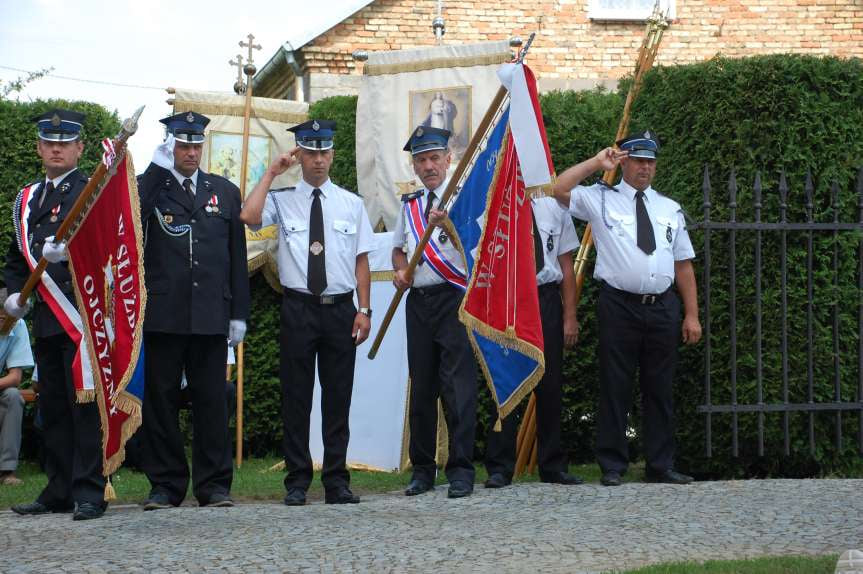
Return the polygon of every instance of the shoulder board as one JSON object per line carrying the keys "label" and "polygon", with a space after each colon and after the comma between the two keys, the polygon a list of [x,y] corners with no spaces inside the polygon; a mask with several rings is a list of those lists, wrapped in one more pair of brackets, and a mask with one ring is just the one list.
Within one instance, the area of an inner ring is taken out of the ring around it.
{"label": "shoulder board", "polygon": [[424,191],[423,189],[419,189],[410,193],[406,193],[401,195],[401,202],[407,202],[422,196]]}
{"label": "shoulder board", "polygon": [[293,191],[297,188],[293,186],[289,186],[287,187],[271,189],[268,191],[271,193],[276,193],[288,191]]}
{"label": "shoulder board", "polygon": [[693,225],[695,223],[685,210],[681,207],[678,209],[678,213],[682,214],[687,227]]}

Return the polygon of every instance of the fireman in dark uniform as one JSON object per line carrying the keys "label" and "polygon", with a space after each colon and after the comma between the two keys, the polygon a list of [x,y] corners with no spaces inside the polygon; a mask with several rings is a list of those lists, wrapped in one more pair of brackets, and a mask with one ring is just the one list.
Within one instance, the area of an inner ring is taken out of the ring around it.
{"label": "fireman in dark uniform", "polygon": [[[69,324],[68,316],[59,319],[39,290],[34,290],[35,300],[32,319],[35,358],[40,383],[39,406],[43,421],[46,456],[45,468],[49,481],[35,502],[13,506],[13,512],[26,515],[74,511],[74,520],[100,518],[107,505],[104,498],[105,479],[102,475],[100,418],[95,401],[77,404],[73,370],[77,346],[60,322]],[[19,307],[17,299],[32,269],[27,261],[38,261],[43,255],[52,262],[47,266],[40,289],[48,289],[59,312],[76,314],[74,292],[63,243],[53,243],[53,237],[89,180],[77,167],[84,147],[80,137],[84,114],[56,108],[34,119],[38,125],[37,152],[42,160],[45,173],[44,179],[25,188],[17,198],[14,207],[16,235],[8,250],[4,278],[10,295],[3,304],[8,314],[20,319],[29,311],[29,303]]]}
{"label": "fireman in dark uniform", "polygon": [[231,447],[225,396],[224,371],[228,344],[237,345],[244,337],[249,309],[249,294],[244,227],[239,219],[241,200],[238,188],[225,178],[203,172],[199,167],[208,118],[192,111],[162,119],[169,133],[162,151],[139,179],[142,220],[146,233],[145,268],[148,297],[144,328],[146,381],[143,420],[144,468],[152,487],[143,509],[150,510],[180,505],[187,491],[189,472],[178,420],[182,373],[186,373],[193,414],[192,490],[200,506],[233,506],[230,494],[232,479]]}

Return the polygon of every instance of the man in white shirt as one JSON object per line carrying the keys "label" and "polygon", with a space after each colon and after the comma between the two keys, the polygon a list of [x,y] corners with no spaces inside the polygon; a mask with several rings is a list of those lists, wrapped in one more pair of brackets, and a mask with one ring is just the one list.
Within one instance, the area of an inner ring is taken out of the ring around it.
{"label": "man in white shirt", "polygon": [[[617,149],[606,148],[593,157],[570,168],[558,177],[554,189],[556,199],[576,217],[591,222],[597,253],[594,277],[602,283],[598,303],[600,390],[597,429],[597,458],[603,472],[601,483],[607,486],[618,486],[629,462],[626,428],[632,399],[632,388],[637,368],[642,395],[646,481],[688,485],[692,478],[674,470],[673,409],[672,386],[680,337],[687,344],[696,344],[701,338],[696,282],[692,262],[695,254],[689,239],[680,205],[651,188],[659,146],[654,133],[647,131],[632,135],[617,142]],[[622,169],[622,180],[616,188],[598,184],[586,187],[578,184],[586,177],[599,170],[614,170],[619,163]],[[681,298],[685,312],[682,324],[680,318]],[[676,284],[680,297],[671,288]]]}
{"label": "man in white shirt", "polygon": [[[291,129],[299,147],[273,161],[246,201],[241,212],[241,219],[254,230],[276,223],[279,229],[278,269],[283,291],[280,337],[280,377],[282,389],[283,443],[287,473],[285,505],[302,506],[314,474],[309,446],[309,427],[314,385],[316,359],[321,389],[322,430],[324,449],[322,476],[326,504],[359,503],[359,497],[351,492],[346,460],[349,437],[349,414],[353,384],[356,349],[368,336],[370,328],[370,275],[368,253],[373,247],[372,229],[361,198],[333,183],[328,177],[333,158],[334,121],[310,120]],[[296,188],[270,190],[273,179],[298,162],[301,166],[302,178]],[[354,290],[360,307],[353,305]]]}

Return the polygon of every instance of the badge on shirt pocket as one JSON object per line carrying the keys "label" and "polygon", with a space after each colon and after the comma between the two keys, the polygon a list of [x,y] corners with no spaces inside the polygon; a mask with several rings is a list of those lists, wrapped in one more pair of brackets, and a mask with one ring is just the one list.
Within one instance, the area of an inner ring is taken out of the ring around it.
{"label": "badge on shirt pocket", "polygon": [[667,227],[665,236],[669,244],[670,242],[671,244],[673,238],[672,231],[670,224]]}

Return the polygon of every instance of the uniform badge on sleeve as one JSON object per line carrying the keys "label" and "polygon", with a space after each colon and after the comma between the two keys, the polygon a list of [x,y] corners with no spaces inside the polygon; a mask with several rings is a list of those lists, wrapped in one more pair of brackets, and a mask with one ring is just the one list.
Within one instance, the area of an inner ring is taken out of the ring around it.
{"label": "uniform badge on sleeve", "polygon": [[672,242],[672,229],[670,225],[669,225],[666,230],[666,238],[669,244]]}

